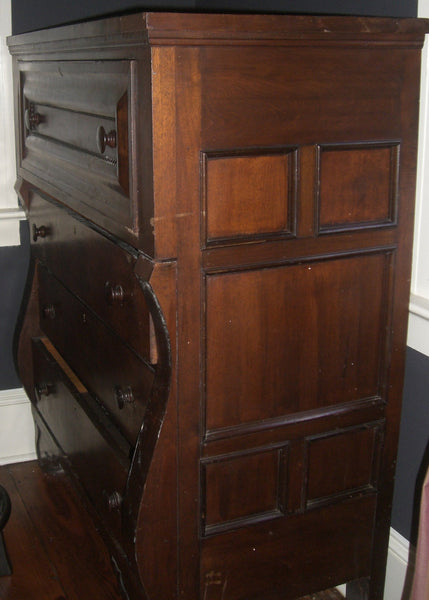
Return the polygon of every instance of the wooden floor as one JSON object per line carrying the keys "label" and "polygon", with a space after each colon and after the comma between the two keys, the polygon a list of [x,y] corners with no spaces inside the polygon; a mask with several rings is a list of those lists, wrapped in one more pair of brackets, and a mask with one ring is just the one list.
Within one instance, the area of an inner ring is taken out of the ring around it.
{"label": "wooden floor", "polygon": [[90,519],[82,512],[77,494],[62,475],[44,475],[35,461],[0,467],[0,483],[8,491],[12,505],[12,512],[9,521],[4,530],[4,538],[13,571],[13,576],[0,578],[0,600],[122,600],[112,571],[108,554]]}
{"label": "wooden floor", "polygon": [[[61,474],[49,475],[42,472],[35,461],[0,467],[0,483],[8,491],[12,505],[12,513],[3,533],[13,572],[12,576],[0,577],[0,600],[122,600],[110,563],[108,554],[91,520],[81,508],[80,500],[74,489]],[[303,600],[339,600],[343,597],[335,589],[307,597]]]}

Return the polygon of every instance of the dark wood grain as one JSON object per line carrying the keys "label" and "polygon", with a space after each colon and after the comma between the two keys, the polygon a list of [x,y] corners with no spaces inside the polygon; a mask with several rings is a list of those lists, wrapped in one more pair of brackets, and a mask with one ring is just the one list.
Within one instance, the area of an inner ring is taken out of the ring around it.
{"label": "dark wood grain", "polygon": [[[380,395],[379,385],[387,305],[385,275],[390,257],[376,254],[339,260],[315,262],[268,269],[259,269],[211,275],[207,279],[206,295],[207,315],[205,334],[207,342],[206,367],[206,426],[208,431],[317,408]],[[310,338],[302,336],[302,332],[309,329],[315,333]],[[252,321],[257,325],[249,328]]]}
{"label": "dark wood grain", "polygon": [[[249,235],[290,234],[294,232],[294,220],[296,196],[295,174],[296,156],[293,150],[286,150],[275,153],[260,154],[256,152],[245,155],[209,154],[205,156],[204,181],[205,188],[206,234],[208,242],[220,239],[249,236]],[[271,210],[265,210],[268,204]]]}
{"label": "dark wood grain", "polygon": [[[31,189],[29,194],[30,210],[30,229],[34,226],[45,226],[49,232],[46,237],[37,239],[33,246],[33,252],[49,269],[59,279],[81,299],[101,316],[139,355],[148,360],[150,356],[150,316],[139,288],[138,283],[132,275],[137,255],[126,252],[110,240],[91,229],[73,214],[63,209],[62,205],[49,201]],[[111,296],[114,289],[122,289],[122,296]],[[129,328],[130,319],[135,323],[135,327]],[[95,258],[89,262],[88,256]],[[88,279],[93,283],[88,286]]]}
{"label": "dark wood grain", "polygon": [[[19,339],[18,360],[24,384],[34,402],[41,462],[52,469],[59,461],[74,479],[109,548],[121,584],[131,600],[289,600],[311,593],[316,598],[335,598],[336,592],[317,592],[346,582],[349,598],[382,600],[400,412],[410,275],[416,165],[420,56],[427,21],[303,16],[170,14],[160,12],[120,17],[10,38],[15,67],[19,191],[34,230],[31,289]],[[103,134],[100,149],[93,129]]]}

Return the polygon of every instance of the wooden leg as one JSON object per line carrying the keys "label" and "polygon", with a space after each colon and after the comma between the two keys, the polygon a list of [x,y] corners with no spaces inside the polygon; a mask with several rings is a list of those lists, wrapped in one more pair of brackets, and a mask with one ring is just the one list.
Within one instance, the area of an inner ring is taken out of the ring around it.
{"label": "wooden leg", "polygon": [[0,576],[7,576],[12,574],[12,570],[7,555],[5,546],[2,532],[0,532]]}
{"label": "wooden leg", "polygon": [[8,494],[6,490],[0,485],[0,576],[11,575],[11,569],[10,564],[8,559],[4,542],[2,530],[8,521],[11,509],[10,499]]}
{"label": "wooden leg", "polygon": [[369,600],[369,578],[363,578],[348,583],[346,587],[346,600]]}

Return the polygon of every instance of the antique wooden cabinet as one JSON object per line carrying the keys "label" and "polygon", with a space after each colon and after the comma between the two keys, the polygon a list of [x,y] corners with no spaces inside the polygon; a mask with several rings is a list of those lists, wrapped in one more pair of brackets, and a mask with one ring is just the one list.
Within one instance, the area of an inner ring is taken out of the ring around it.
{"label": "antique wooden cabinet", "polygon": [[148,13],[129,15],[9,38],[15,69],[18,176],[17,190],[29,217],[32,239],[32,267],[17,351],[21,378],[33,403],[40,461],[49,469],[59,465],[70,473],[104,535],[125,596],[132,600],[288,600],[347,582],[347,599],[382,599],[400,410],[409,287],[417,138],[420,55],[426,21],[331,17]]}

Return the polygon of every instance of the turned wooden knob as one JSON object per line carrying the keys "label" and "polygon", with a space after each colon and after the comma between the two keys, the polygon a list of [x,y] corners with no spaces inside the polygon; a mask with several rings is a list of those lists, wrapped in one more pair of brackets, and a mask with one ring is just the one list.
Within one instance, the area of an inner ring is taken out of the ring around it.
{"label": "turned wooden knob", "polygon": [[105,296],[107,301],[109,305],[117,304],[122,305],[125,299],[126,294],[124,288],[120,285],[113,284],[109,282],[106,282],[105,287]]}
{"label": "turned wooden knob", "polygon": [[135,401],[134,395],[131,387],[127,386],[125,389],[120,386],[115,386],[115,396],[118,407],[121,411],[127,404],[133,404]]}
{"label": "turned wooden knob", "polygon": [[43,396],[47,397],[53,392],[54,388],[55,387],[51,384],[47,383],[42,382],[44,383],[37,384],[35,390],[36,388],[36,392],[39,396]]}
{"label": "turned wooden knob", "polygon": [[42,225],[38,227],[36,224],[33,224],[33,241],[35,242],[40,238],[44,238],[48,236],[50,232],[49,227]]}
{"label": "turned wooden knob", "polygon": [[33,104],[30,104],[28,108],[25,110],[24,117],[25,125],[28,131],[32,131],[41,123],[43,119],[41,115],[37,112],[36,112]]}
{"label": "turned wooden knob", "polygon": [[117,491],[115,491],[110,494],[105,493],[106,500],[107,502],[108,508],[110,511],[119,509],[122,503],[122,498],[121,494]]}
{"label": "turned wooden knob", "polygon": [[42,309],[42,313],[45,318],[55,319],[56,315],[56,310],[54,305],[52,304],[46,304]]}
{"label": "turned wooden knob", "polygon": [[116,148],[116,131],[112,130],[107,133],[103,126],[99,126],[97,130],[96,138],[97,148],[102,155],[105,151],[107,145],[112,148]]}

